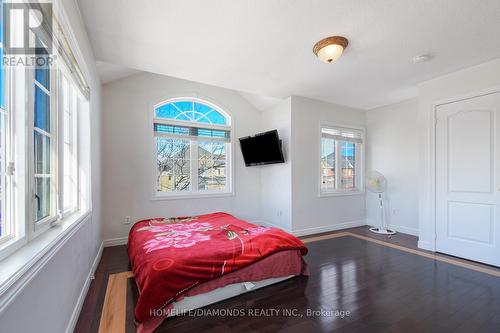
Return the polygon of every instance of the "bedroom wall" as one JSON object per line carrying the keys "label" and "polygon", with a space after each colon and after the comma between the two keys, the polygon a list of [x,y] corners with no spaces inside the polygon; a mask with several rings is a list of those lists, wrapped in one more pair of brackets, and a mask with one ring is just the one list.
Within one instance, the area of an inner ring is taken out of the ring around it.
{"label": "bedroom wall", "polygon": [[[376,170],[382,173],[388,181],[388,189],[384,195],[386,219],[391,228],[403,233],[418,235],[418,125],[418,99],[414,99],[403,102],[370,110],[366,114],[366,129],[367,133],[366,148],[366,171]],[[381,222],[379,203],[377,194],[367,191],[366,196],[367,218],[367,225],[379,226]]]}
{"label": "bedroom wall", "polygon": [[430,197],[431,175],[432,170],[430,166],[431,136],[433,129],[432,120],[433,104],[439,101],[457,97],[461,97],[493,88],[500,88],[500,59],[495,60],[462,70],[428,81],[424,82],[419,85],[419,157],[420,157],[418,182],[419,186],[419,246],[425,249],[433,250],[435,245],[435,236],[432,230],[433,219],[430,212],[430,208],[432,204]]}
{"label": "bedroom wall", "polygon": [[365,224],[365,194],[329,197],[319,197],[319,131],[320,121],[327,121],[342,125],[365,126],[365,112],[355,109],[302,97],[293,96],[291,100],[292,114],[292,152],[292,229],[295,234],[309,234],[363,225]]}
{"label": "bedroom wall", "polygon": [[[237,138],[253,134],[260,130],[260,112],[234,91],[203,84],[150,73],[139,73],[103,86],[103,218],[105,222],[103,229],[103,239],[118,239],[105,244],[123,243],[131,226],[123,224],[124,216],[130,216],[132,222],[149,217],[200,214],[218,211],[225,211],[251,221],[260,219],[260,168],[245,168]],[[195,96],[212,102],[232,115],[233,127],[234,179],[234,196],[227,197],[163,200],[152,200],[153,192],[154,149],[152,133],[152,112],[154,105],[170,97]]]}
{"label": "bedroom wall", "polygon": [[101,114],[101,85],[95,67],[95,63],[91,47],[76,3],[72,0],[62,0],[61,3],[71,24],[71,28],[81,49],[83,59],[90,75],[88,78],[91,90],[90,109],[91,114],[90,118],[92,135],[90,148],[91,160],[92,214],[81,223],[79,228],[66,242],[57,244],[53,252],[40,260],[41,264],[40,270],[26,283],[7,307],[0,315],[0,331],[13,333],[36,332],[72,332],[86,293],[86,288],[90,282],[89,275],[101,244],[101,160],[100,156],[101,138],[100,132]]}
{"label": "bedroom wall", "polygon": [[261,130],[265,131],[277,129],[282,142],[285,160],[285,164],[276,164],[259,167],[261,172],[260,189],[261,216],[262,222],[274,226],[279,227],[287,231],[292,230],[292,189],[291,168],[292,164],[291,147],[291,98],[287,98],[271,109],[263,112],[261,122]]}

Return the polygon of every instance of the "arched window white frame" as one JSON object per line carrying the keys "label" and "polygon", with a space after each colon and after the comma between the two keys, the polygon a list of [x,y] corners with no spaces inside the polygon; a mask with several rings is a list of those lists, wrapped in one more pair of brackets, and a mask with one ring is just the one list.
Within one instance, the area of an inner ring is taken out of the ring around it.
{"label": "arched window white frame", "polygon": [[204,196],[230,194],[232,190],[231,173],[232,168],[231,147],[231,117],[219,107],[207,101],[191,97],[184,97],[170,99],[154,106],[153,128],[155,151],[154,193],[156,198],[164,198],[194,196]]}

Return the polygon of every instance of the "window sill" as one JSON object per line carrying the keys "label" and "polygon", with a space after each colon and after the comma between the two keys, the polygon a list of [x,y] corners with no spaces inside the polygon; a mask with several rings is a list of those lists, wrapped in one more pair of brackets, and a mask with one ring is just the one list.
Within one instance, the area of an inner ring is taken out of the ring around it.
{"label": "window sill", "polygon": [[[82,222],[90,215],[90,210],[84,213],[77,212],[69,216],[59,223],[34,239],[18,248],[16,251],[0,261],[0,315],[10,303],[24,287],[52,257],[65,243],[83,224]],[[24,238],[16,240],[16,242],[25,242],[27,241]]]}
{"label": "window sill", "polygon": [[161,195],[161,194],[153,196],[150,201],[176,200],[183,199],[197,199],[216,198],[227,197],[231,197],[235,194],[232,192],[212,192],[214,193],[194,194],[165,194]]}
{"label": "window sill", "polygon": [[336,197],[349,196],[364,195],[365,193],[365,191],[358,190],[356,191],[352,191],[326,192],[320,192],[319,197]]}

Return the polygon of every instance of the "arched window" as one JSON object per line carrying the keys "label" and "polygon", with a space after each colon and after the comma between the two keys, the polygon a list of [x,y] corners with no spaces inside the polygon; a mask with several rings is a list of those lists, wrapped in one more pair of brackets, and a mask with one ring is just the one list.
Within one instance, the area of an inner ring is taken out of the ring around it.
{"label": "arched window", "polygon": [[166,101],[154,107],[154,121],[153,126],[156,149],[156,194],[159,196],[199,194],[209,194],[226,193],[231,191],[230,173],[231,153],[231,117],[217,106],[205,101],[195,98],[174,98]]}

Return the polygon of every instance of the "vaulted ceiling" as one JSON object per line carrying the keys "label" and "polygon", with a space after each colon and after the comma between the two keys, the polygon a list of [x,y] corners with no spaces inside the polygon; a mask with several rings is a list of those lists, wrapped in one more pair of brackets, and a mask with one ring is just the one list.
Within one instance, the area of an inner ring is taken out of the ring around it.
{"label": "vaulted ceiling", "polygon": [[[79,4],[96,57],[100,61],[113,64],[119,68],[147,71],[238,90],[248,93],[277,98],[298,95],[365,109],[396,102],[415,96],[417,83],[454,71],[500,57],[500,1],[496,0],[236,0],[154,0],[142,1],[120,0],[80,0]],[[328,64],[320,62],[312,53],[313,44],[320,39],[332,35],[344,35],[351,42],[339,62]],[[411,61],[414,56],[427,53],[433,56],[432,61],[416,64]]]}

